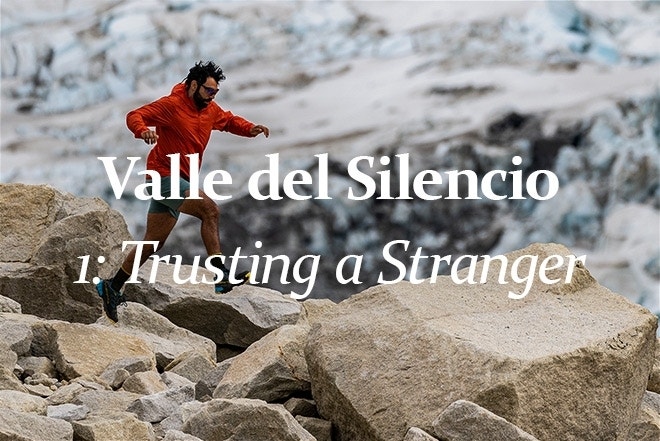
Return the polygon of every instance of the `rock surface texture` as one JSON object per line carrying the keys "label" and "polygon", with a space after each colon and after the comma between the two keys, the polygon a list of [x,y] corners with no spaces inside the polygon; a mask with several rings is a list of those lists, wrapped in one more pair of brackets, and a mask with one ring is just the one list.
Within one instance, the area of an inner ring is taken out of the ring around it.
{"label": "rock surface texture", "polygon": [[[507,298],[508,287],[497,282],[497,271],[490,271],[487,283],[473,286],[454,284],[449,277],[417,285],[406,283],[372,288],[341,303],[311,330],[306,349],[313,393],[322,416],[332,420],[346,439],[375,440],[401,440],[411,425],[432,432],[431,424],[440,411],[459,399],[472,401],[540,439],[578,439],[582,440],[625,439],[637,415],[653,363],[657,318],[644,309],[601,287],[581,265],[568,284],[545,285],[536,280],[529,294],[522,301]],[[561,246],[536,244],[509,255],[509,260],[522,255],[568,255],[568,250]]]}
{"label": "rock surface texture", "polygon": [[[539,269],[550,256],[570,256],[564,245],[538,243],[506,255],[507,262],[519,262],[501,273],[497,262],[483,260],[451,277],[376,286],[338,304],[317,298],[299,302],[270,289],[246,284],[223,296],[214,295],[210,286],[174,282],[176,267],[164,265],[150,284],[148,264],[141,273],[141,283],[127,287],[128,304],[119,308],[119,323],[109,323],[88,284],[75,284],[80,263],[76,253],[121,257],[116,242],[126,238],[125,225],[118,214],[99,201],[76,198],[45,186],[2,185],[3,194],[26,199],[26,208],[2,209],[0,307],[0,439],[16,441],[346,441],[506,440],[656,441],[660,432],[660,400],[658,394],[657,316],[600,286],[582,263],[549,264]],[[48,273],[48,289],[40,290],[30,275]],[[28,228],[16,219],[13,212],[30,217]],[[184,265],[179,273],[188,275],[194,268]],[[510,295],[528,291],[522,299],[510,299]]]}

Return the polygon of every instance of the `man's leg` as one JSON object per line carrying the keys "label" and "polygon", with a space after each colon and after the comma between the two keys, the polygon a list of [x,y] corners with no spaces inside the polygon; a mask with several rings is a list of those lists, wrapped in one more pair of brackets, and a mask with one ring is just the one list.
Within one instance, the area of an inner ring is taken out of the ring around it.
{"label": "man's leg", "polygon": [[[147,219],[146,230],[144,236],[143,241],[158,242],[158,245],[155,250],[148,249],[140,255],[139,267],[141,267],[152,254],[161,249],[172,230],[177,222],[177,218],[168,213],[149,213]],[[133,269],[136,253],[136,246],[129,253],[122,264],[121,269],[126,275],[127,280]],[[113,288],[117,290],[121,289],[123,282],[119,285],[115,284],[113,278]]]}
{"label": "man's leg", "polygon": [[186,197],[180,206],[179,211],[195,217],[201,220],[201,238],[208,254],[213,255],[221,253],[219,234],[218,228],[219,226],[219,207],[215,202],[200,190],[199,194],[202,199],[190,199],[188,190],[185,195]]}
{"label": "man's leg", "polygon": [[195,217],[201,220],[201,227],[200,231],[203,243],[209,256],[212,258],[211,262],[213,266],[223,271],[223,278],[216,283],[215,288],[216,293],[226,293],[232,290],[234,286],[242,284],[248,281],[250,276],[249,271],[245,271],[235,275],[235,282],[230,282],[229,271],[224,264],[221,257],[221,250],[219,234],[219,207],[215,202],[200,190],[199,194],[202,199],[188,199],[189,192],[186,193],[186,198],[179,208],[180,211]]}
{"label": "man's leg", "polygon": [[[136,254],[136,246],[129,253],[114,278],[110,280],[101,280],[97,285],[97,290],[103,301],[103,307],[106,314],[111,321],[118,322],[117,307],[125,301],[123,295],[119,294],[121,289],[130,276],[134,265]],[[145,250],[146,252],[141,253],[139,267],[154,253],[162,247],[177,221],[177,217],[169,212],[150,212],[147,217],[147,223],[143,241],[157,241],[158,245],[155,250]]]}

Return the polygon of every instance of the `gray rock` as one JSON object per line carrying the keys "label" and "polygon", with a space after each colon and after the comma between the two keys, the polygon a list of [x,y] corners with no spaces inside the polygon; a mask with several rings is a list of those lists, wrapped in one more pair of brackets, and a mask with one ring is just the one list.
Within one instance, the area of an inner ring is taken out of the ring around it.
{"label": "gray rock", "polygon": [[36,374],[43,374],[53,378],[57,376],[57,372],[54,365],[50,359],[46,357],[36,357],[31,356],[27,357],[22,357],[17,360],[17,364],[22,368],[25,375],[33,376]]}
{"label": "gray rock", "polygon": [[216,367],[206,373],[203,378],[196,383],[195,388],[195,395],[197,400],[206,400],[213,397],[213,392],[233,361],[233,358],[229,358],[217,364]]}
{"label": "gray rock", "polygon": [[[158,368],[162,370],[177,357],[182,354],[193,350],[204,355],[208,358],[215,361],[216,353],[216,344],[211,340],[174,324],[165,317],[138,303],[128,302],[126,308],[120,308],[120,319],[118,326],[124,333],[134,335],[148,342],[152,347],[155,354]],[[102,317],[99,321],[105,321]]]}
{"label": "gray rock", "polygon": [[[562,439],[570,437],[596,441],[611,436],[625,437],[637,413],[639,400],[645,389],[651,369],[657,318],[646,310],[599,286],[583,266],[576,267],[569,284],[546,285],[535,276],[528,296],[519,300],[508,299],[508,291],[518,292],[523,287],[498,283],[499,269],[492,264],[485,284],[470,285],[454,283],[449,277],[440,277],[433,283],[412,284],[408,283],[375,287],[339,304],[323,320],[312,327],[305,352],[312,383],[312,391],[321,415],[335,423],[343,437],[363,440],[402,439],[411,425],[431,433],[431,424],[438,412],[460,397],[480,405],[540,439]],[[550,255],[568,256],[570,252],[564,246],[536,244],[506,255],[510,263],[522,256],[539,256],[539,261]],[[517,270],[519,274],[528,274],[530,258],[526,258]],[[565,267],[548,272],[547,277],[560,279]],[[483,262],[476,266],[476,274],[480,273]]]}
{"label": "gray rock", "polygon": [[8,370],[13,370],[17,363],[18,359],[17,355],[9,346],[6,342],[0,340],[0,365]]}
{"label": "gray rock", "polygon": [[310,326],[317,321],[328,311],[335,307],[335,303],[328,299],[308,299],[302,302],[302,307],[300,316],[298,320],[297,324],[304,324]]}
{"label": "gray rock", "polygon": [[411,427],[406,433],[405,437],[404,437],[403,441],[436,441],[437,439],[421,429],[415,427]]}
{"label": "gray rock", "polygon": [[12,390],[22,392],[28,392],[24,384],[14,375],[13,371],[3,366],[0,366],[0,390]]}
{"label": "gray rock", "polygon": [[653,368],[651,373],[647,387],[647,390],[660,394],[660,338],[656,340],[655,351],[655,355]]}
{"label": "gray rock", "polygon": [[190,417],[185,423],[182,430],[206,441],[223,441],[229,439],[243,439],[253,441],[314,441],[314,437],[301,427],[299,423],[286,411],[282,405],[268,404],[261,400],[245,399],[214,399],[203,404],[198,412]]}
{"label": "gray rock", "polygon": [[131,403],[127,410],[136,414],[139,420],[153,423],[160,422],[172,414],[182,403],[194,401],[194,386],[190,385],[168,390],[161,392],[141,397]]}
{"label": "gray rock", "polygon": [[186,433],[176,430],[168,430],[165,436],[162,441],[203,441],[201,439]]}
{"label": "gray rock", "polygon": [[57,369],[65,379],[72,379],[84,375],[101,375],[111,364],[123,359],[142,358],[148,360],[150,369],[155,369],[155,358],[150,346],[144,341],[136,337],[122,333],[120,329],[97,325],[88,325],[53,321],[45,325],[46,330],[40,334],[38,344],[49,351],[48,357],[54,361]]}
{"label": "gray rock", "polygon": [[434,432],[440,438],[455,441],[490,441],[494,439],[501,439],[511,441],[538,441],[537,439],[499,416],[473,403],[463,400],[458,400],[447,407],[433,423]]}
{"label": "gray rock", "polygon": [[129,406],[142,396],[125,391],[95,390],[88,390],[77,395],[72,404],[82,405],[90,410],[90,415],[97,415],[102,417],[109,414],[126,412]]}
{"label": "gray rock", "polygon": [[96,415],[90,416],[82,420],[71,422],[75,435],[75,439],[83,441],[108,440],[154,441],[156,441],[156,437],[152,426],[148,423],[139,420],[131,413],[124,412],[122,413],[116,413],[103,416]]}
{"label": "gray rock", "polygon": [[9,390],[0,390],[0,408],[12,410],[20,412],[31,413],[46,416],[47,401],[43,398],[33,395],[17,391]]}
{"label": "gray rock", "polygon": [[[210,339],[218,345],[231,345],[239,347],[247,347],[278,327],[296,322],[299,316],[301,307],[299,303],[275,291],[248,285],[239,286],[226,295],[220,296],[214,294],[213,287],[208,285],[178,284],[174,282],[173,265],[160,264],[157,271],[158,279],[153,283],[146,283],[150,278],[152,261],[148,261],[140,270],[142,283],[126,285],[125,294],[128,300],[140,303],[165,317],[178,326]],[[191,267],[183,264],[182,275],[189,275]],[[200,277],[205,271],[199,270]]]}
{"label": "gray rock", "polygon": [[33,343],[34,333],[34,329],[39,327],[42,320],[36,317],[22,314],[4,313],[0,315],[0,332],[3,337],[3,341],[8,345],[10,349],[14,351],[18,357],[28,356],[31,355],[31,347]]}
{"label": "gray rock", "polygon": [[162,430],[166,431],[171,430],[181,430],[184,424],[189,418],[200,410],[202,409],[203,403],[199,401],[191,401],[182,404],[170,415],[159,423],[158,424]]}
{"label": "gray rock", "polygon": [[[126,224],[121,215],[99,198],[79,198],[44,185],[0,184],[0,230],[4,231],[0,239],[0,281],[0,292],[21,304],[23,313],[36,315],[43,318],[89,323],[95,321],[101,314],[101,302],[92,283],[73,283],[79,278],[81,270],[81,256],[91,255],[86,278],[91,279],[95,274],[106,278],[119,265],[122,258],[121,246],[123,240],[131,239]],[[50,301],[45,304],[34,292],[48,292]],[[105,256],[105,263],[100,266],[96,260],[97,256]]]}
{"label": "gray rock", "polygon": [[31,441],[73,441],[73,429],[70,423],[65,421],[34,414],[5,409],[0,409],[0,439],[10,440]]}
{"label": "gray rock", "polygon": [[142,356],[121,358],[114,361],[107,366],[99,378],[115,388],[119,388],[123,382],[131,375],[141,372],[149,371],[153,369],[153,356]]}
{"label": "gray rock", "polygon": [[65,404],[56,405],[52,406],[48,406],[46,415],[50,418],[60,419],[71,422],[72,421],[77,421],[86,418],[89,413],[89,409],[83,405],[78,405],[67,403]]}
{"label": "gray rock", "polygon": [[660,439],[660,394],[646,391],[643,399],[638,417],[632,426],[628,437],[628,441],[655,441]]}
{"label": "gray rock", "polygon": [[310,327],[299,325],[286,325],[273,331],[247,348],[245,352],[233,358],[231,364],[219,382],[213,393],[213,398],[252,398],[272,402],[288,398],[295,393],[309,391],[310,387],[308,370],[304,355],[304,344]]}
{"label": "gray rock", "polygon": [[309,432],[317,441],[332,441],[332,423],[328,421],[319,418],[300,416],[296,416],[295,418],[305,430]]}
{"label": "gray rock", "polygon": [[25,384],[25,387],[30,394],[37,396],[46,398],[53,394],[54,392],[52,388],[42,384]]}
{"label": "gray rock", "polygon": [[74,402],[75,399],[81,394],[90,390],[79,383],[71,383],[61,387],[46,399],[49,405],[55,406]]}
{"label": "gray rock", "polygon": [[201,380],[205,375],[216,367],[215,358],[211,359],[205,355],[195,351],[189,351],[191,352],[182,353],[165,368],[165,370],[179,375],[195,383]]}
{"label": "gray rock", "polygon": [[21,305],[17,302],[10,298],[0,295],[0,312],[5,312],[21,314],[22,312]]}
{"label": "gray rock", "polygon": [[122,389],[128,392],[136,393],[142,395],[149,395],[158,393],[167,390],[168,388],[159,374],[155,371],[145,371],[136,373],[127,378],[122,385]]}
{"label": "gray rock", "polygon": [[297,416],[312,417],[318,417],[318,410],[314,401],[309,399],[294,397],[288,400],[284,403],[284,407],[295,417]]}
{"label": "gray rock", "polygon": [[184,377],[175,373],[171,372],[164,372],[161,374],[161,378],[168,388],[171,389],[180,387],[185,386],[195,386],[195,383]]}

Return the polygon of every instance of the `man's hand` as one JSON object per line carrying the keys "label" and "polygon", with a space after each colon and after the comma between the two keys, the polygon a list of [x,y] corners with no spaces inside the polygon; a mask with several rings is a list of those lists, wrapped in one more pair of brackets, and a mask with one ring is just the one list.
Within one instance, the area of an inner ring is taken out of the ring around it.
{"label": "man's hand", "polygon": [[250,135],[253,136],[258,136],[262,132],[267,139],[269,136],[269,130],[266,126],[260,125],[255,125],[250,131]]}
{"label": "man's hand", "polygon": [[155,131],[151,130],[147,130],[143,132],[142,131],[141,138],[148,144],[155,144],[158,138],[158,136]]}

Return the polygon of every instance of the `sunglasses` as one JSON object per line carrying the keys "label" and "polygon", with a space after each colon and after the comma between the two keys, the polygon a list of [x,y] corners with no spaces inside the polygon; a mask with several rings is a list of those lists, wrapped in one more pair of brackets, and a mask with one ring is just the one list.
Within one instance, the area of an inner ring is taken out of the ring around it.
{"label": "sunglasses", "polygon": [[219,90],[215,88],[206,86],[205,85],[201,85],[201,86],[209,96],[213,96],[216,95]]}

